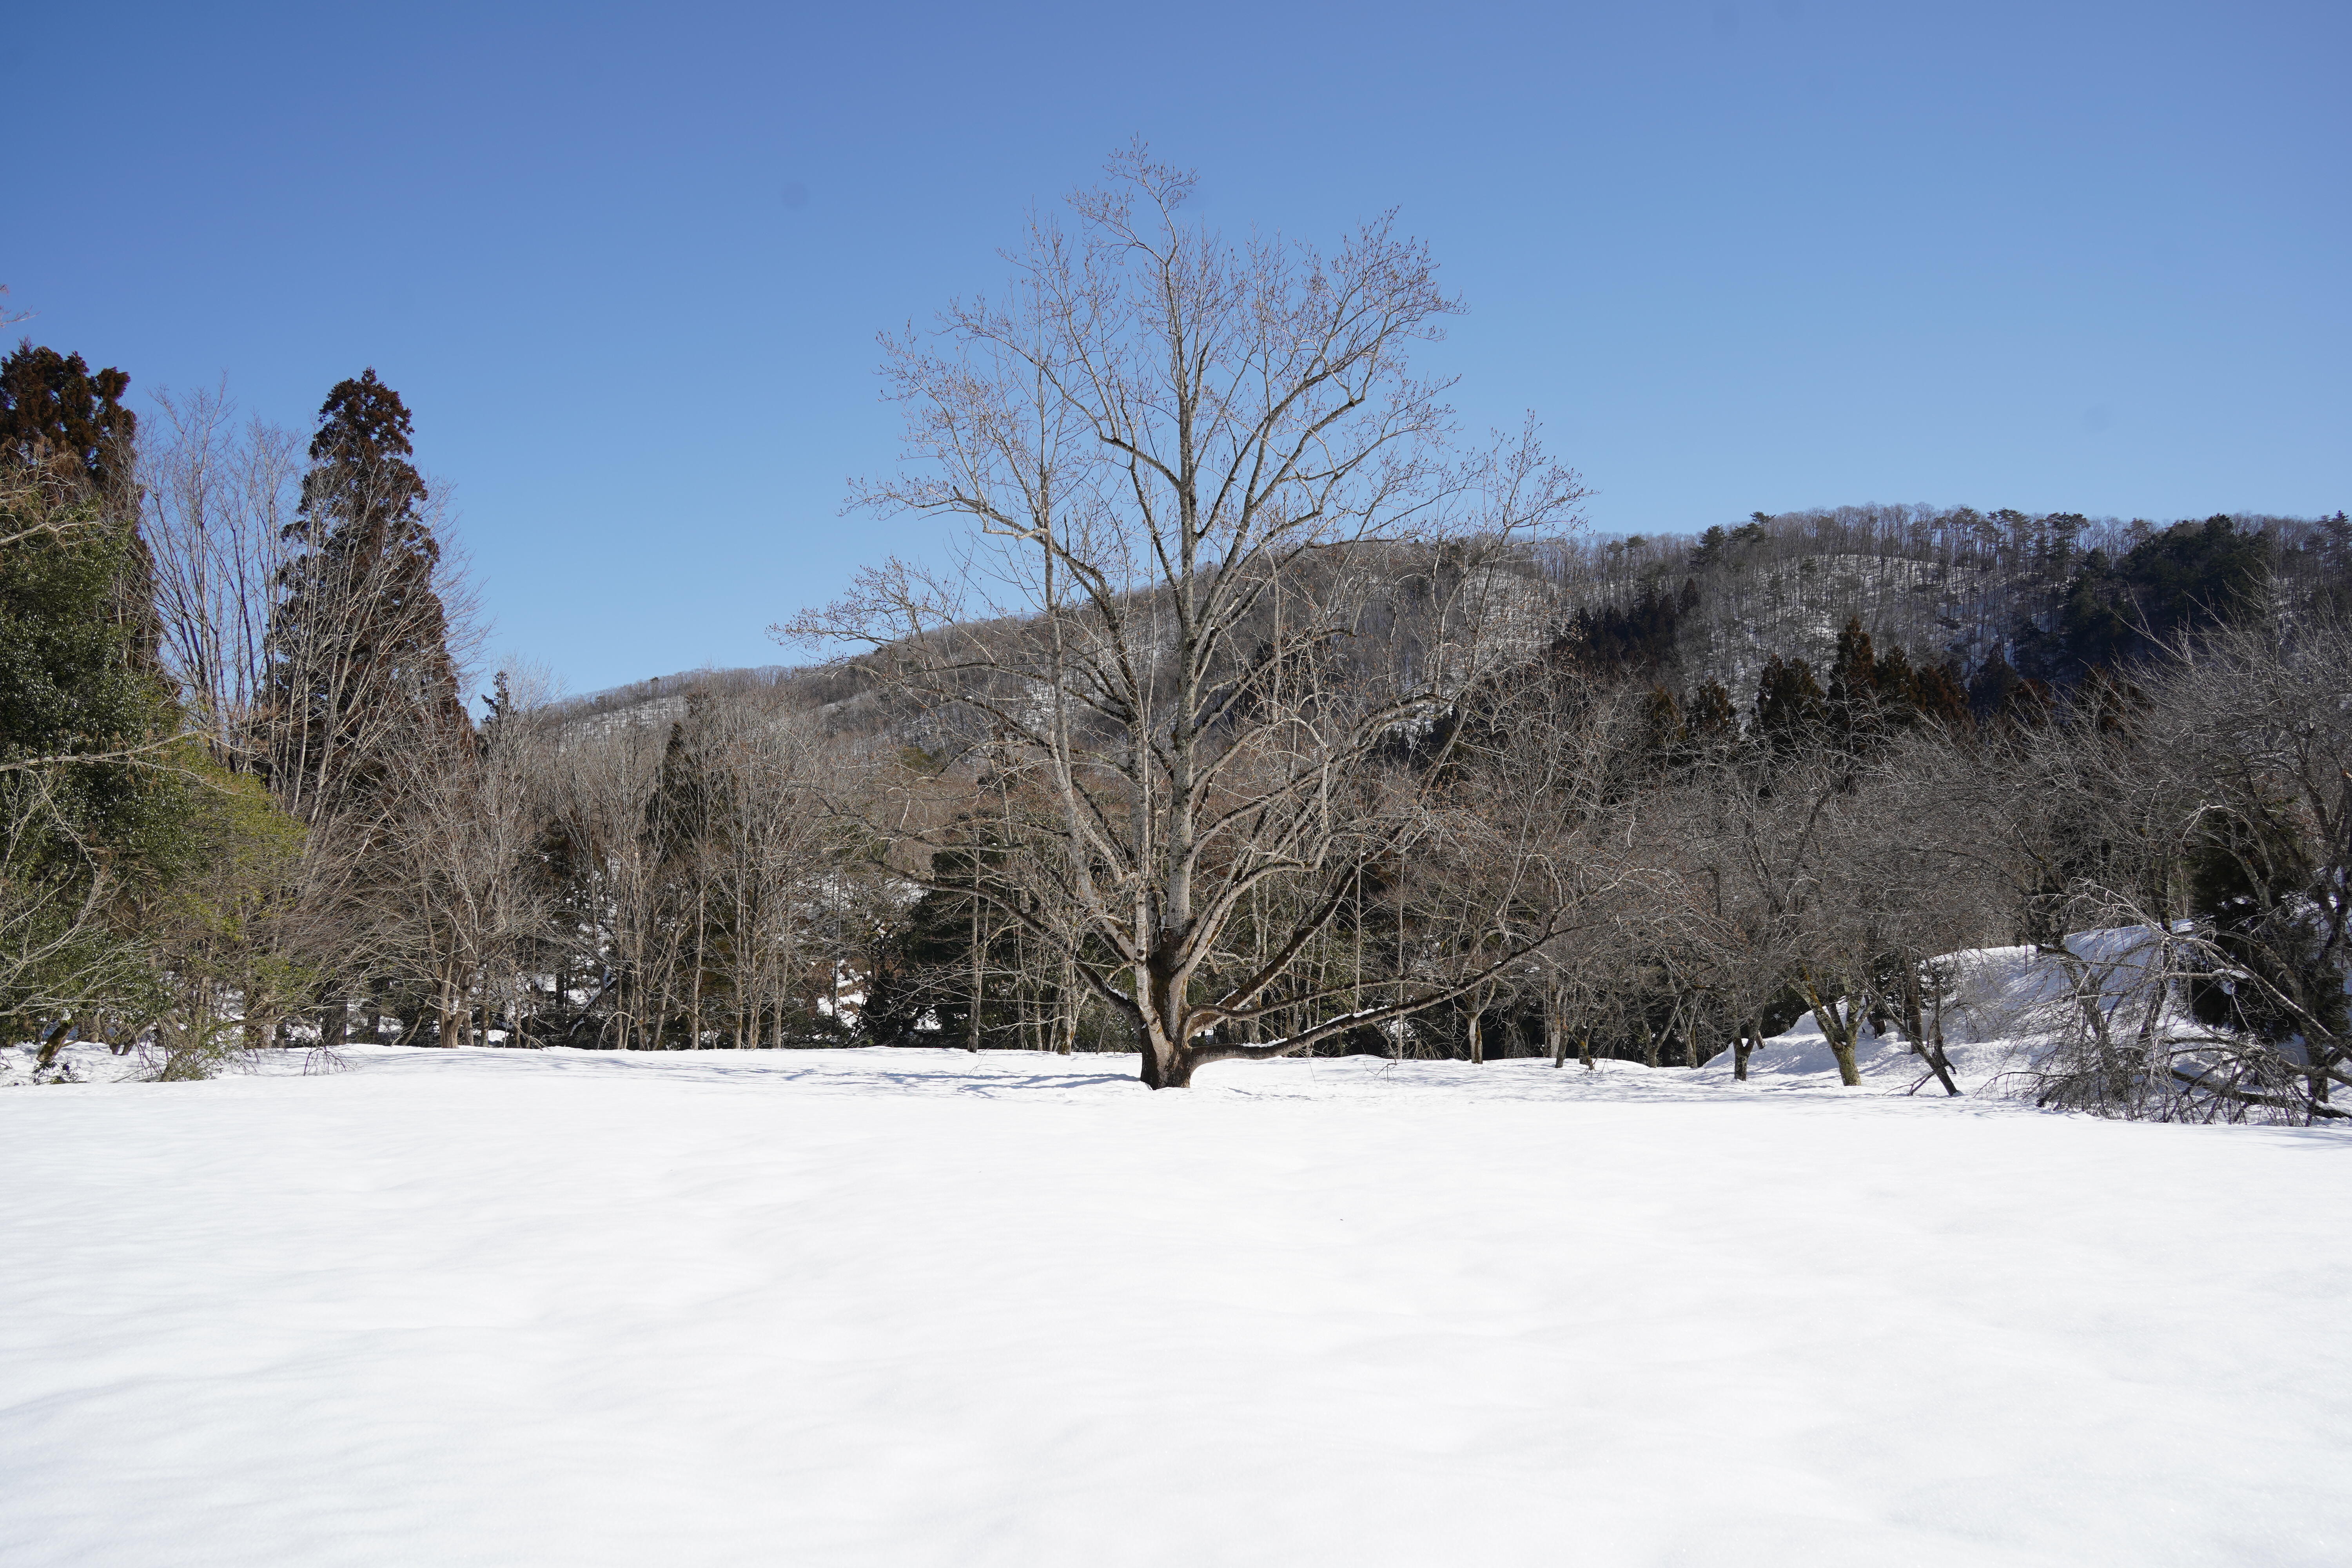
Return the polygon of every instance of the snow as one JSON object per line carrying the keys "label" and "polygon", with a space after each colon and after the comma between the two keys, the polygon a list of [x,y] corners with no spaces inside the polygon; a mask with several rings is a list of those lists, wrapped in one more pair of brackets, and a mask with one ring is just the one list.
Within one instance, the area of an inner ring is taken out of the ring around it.
{"label": "snow", "polygon": [[[1906,1088],[1915,1060],[1886,1056],[1864,1090],[1820,1088],[1795,1035],[1760,1051],[1759,1080],[1622,1066],[1297,1061],[1212,1068],[1192,1091],[1153,1095],[1129,1081],[1134,1059],[901,1050],[667,1055],[357,1048],[349,1071],[156,1086],[98,1081],[0,1091],[13,1200],[0,1218],[0,1563],[37,1565],[643,1564],[2317,1564],[2352,1561],[2342,1489],[2352,1451],[2339,1217],[2352,1191],[2352,1144],[2342,1132],[2107,1123]],[[93,1081],[124,1069],[101,1051],[77,1059]]]}
{"label": "snow", "polygon": [[[1943,1035],[1956,1080],[1968,1095],[2031,1099],[2034,1089],[2024,1075],[2074,1020],[2073,985],[2062,963],[2031,946],[2002,946],[1945,953],[1930,962],[1948,977]],[[2105,929],[2072,933],[2064,938],[2100,1006],[2135,1030],[2152,985],[2146,973],[2152,952],[2147,933],[2138,929]],[[1817,1020],[1806,1012],[1784,1033],[1766,1039],[1750,1056],[1749,1081],[1759,1088],[1833,1089],[1840,1083],[1834,1058]],[[1865,1022],[1856,1049],[1857,1066],[1866,1081],[1890,1092],[1941,1095],[1924,1059],[1913,1054],[1896,1028],[1880,1037]],[[1691,1081],[1727,1087],[1734,1083],[1733,1056],[1726,1047],[1707,1061]],[[2164,1029],[2203,1033],[2175,997],[2160,1012]]]}

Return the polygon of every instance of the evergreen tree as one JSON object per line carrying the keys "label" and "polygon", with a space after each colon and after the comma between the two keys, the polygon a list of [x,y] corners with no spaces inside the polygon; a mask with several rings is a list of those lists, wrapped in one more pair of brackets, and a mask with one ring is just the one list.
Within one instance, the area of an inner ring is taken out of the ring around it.
{"label": "evergreen tree", "polygon": [[270,764],[277,793],[306,821],[381,791],[387,765],[397,749],[461,736],[469,730],[448,648],[446,614],[433,583],[440,550],[422,509],[429,492],[412,463],[412,419],[398,395],[370,370],[332,388],[322,406],[296,520],[287,531],[299,548],[284,569],[270,626]]}
{"label": "evergreen tree", "polygon": [[[0,757],[10,760],[120,752],[171,734],[178,714],[171,692],[154,661],[152,563],[122,499],[135,417],[119,403],[130,378],[112,367],[91,374],[81,357],[27,343],[0,363],[0,538],[13,541],[0,558]],[[137,769],[121,765],[76,765],[47,783],[73,833],[113,854],[143,832],[152,789]]]}
{"label": "evergreen tree", "polygon": [[1814,744],[1828,731],[1826,701],[1809,662],[1801,658],[1784,660],[1777,655],[1769,658],[1760,677],[1755,709],[1755,733],[1778,749],[1794,751]]}
{"label": "evergreen tree", "polygon": [[[67,449],[62,463],[36,411],[11,426],[0,465],[0,1025],[13,1039],[35,1019],[70,1018],[86,998],[132,984],[138,967],[112,917],[121,895],[169,872],[185,857],[189,793],[179,772],[157,765],[177,722],[177,707],[141,632],[150,620],[117,612],[149,579],[134,525],[94,494],[83,460],[89,449]],[[26,412],[20,399],[6,411],[12,417]]]}
{"label": "evergreen tree", "polygon": [[2071,681],[2094,668],[2110,668],[2137,660],[2179,634],[2198,632],[2226,621],[2259,602],[2271,575],[2273,542],[2261,533],[2242,531],[2226,513],[2199,522],[2185,521],[2151,535],[2116,560],[2101,550],[2090,551],[2067,584],[2058,612],[2054,646],[2041,651],[2049,676]]}
{"label": "evergreen tree", "polygon": [[152,557],[136,525],[136,503],[131,486],[136,416],[121,402],[131,377],[113,366],[92,373],[80,353],[68,354],[26,341],[0,364],[0,458],[25,480],[49,486],[51,506],[90,501],[76,525],[81,531],[101,527],[123,535],[110,593],[97,611],[126,631],[130,654],[153,669],[160,669],[161,623],[155,608]]}
{"label": "evergreen tree", "polygon": [[1703,743],[1712,743],[1737,737],[1738,718],[1731,693],[1722,683],[1709,679],[1694,688],[1684,703],[1685,723],[1693,739]]}
{"label": "evergreen tree", "polygon": [[65,354],[26,340],[0,364],[0,447],[21,466],[61,465],[79,471],[100,494],[114,492],[128,479],[137,418],[121,401],[131,377],[113,366],[91,373],[81,354]]}

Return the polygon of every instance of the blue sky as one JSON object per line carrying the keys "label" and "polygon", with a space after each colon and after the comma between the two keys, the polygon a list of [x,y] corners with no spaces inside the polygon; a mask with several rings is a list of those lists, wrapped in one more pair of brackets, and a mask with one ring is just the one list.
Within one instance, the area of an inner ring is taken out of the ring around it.
{"label": "blue sky", "polygon": [[763,626],[835,591],[862,560],[937,548],[932,525],[839,515],[845,478],[892,464],[897,425],[877,398],[875,336],[1002,278],[995,250],[1134,134],[1202,174],[1203,215],[1318,239],[1395,205],[1472,308],[1425,363],[1465,377],[1455,403],[1474,428],[1539,412],[1552,445],[1587,477],[1600,531],[1689,531],[1764,510],[1879,500],[2174,518],[2237,509],[2310,514],[2352,504],[2352,8],[2339,5],[1872,5],[1736,1],[1622,6],[1088,5],[47,6],[13,19],[0,63],[13,157],[0,273],[34,338],[131,371],[135,389],[228,383],[245,408],[306,428],[329,384],[372,363],[412,405],[422,465],[449,486],[501,651],[537,658],[577,691],[686,668],[779,660]]}

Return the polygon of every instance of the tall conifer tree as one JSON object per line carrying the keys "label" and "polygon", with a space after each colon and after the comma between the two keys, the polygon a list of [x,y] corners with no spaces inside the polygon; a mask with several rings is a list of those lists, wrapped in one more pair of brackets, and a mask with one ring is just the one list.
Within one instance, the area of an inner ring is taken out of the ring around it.
{"label": "tall conifer tree", "polygon": [[433,581],[440,552],[422,507],[429,493],[412,462],[412,417],[399,396],[370,370],[332,388],[320,411],[297,518],[287,532],[299,547],[284,569],[270,628],[271,731],[268,749],[274,786],[289,809],[309,822],[379,795],[396,752],[460,736],[468,729],[448,647],[446,615]]}

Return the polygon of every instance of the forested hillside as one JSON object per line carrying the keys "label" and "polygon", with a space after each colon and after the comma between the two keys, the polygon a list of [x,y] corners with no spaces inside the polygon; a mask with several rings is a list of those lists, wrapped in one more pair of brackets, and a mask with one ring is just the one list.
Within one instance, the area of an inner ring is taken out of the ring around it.
{"label": "forested hillside", "polygon": [[1901,645],[1916,663],[1942,667],[1969,689],[1979,711],[1998,703],[2019,679],[2070,687],[2089,668],[2143,658],[2169,638],[2258,602],[2284,626],[2344,612],[2352,574],[2352,526],[2342,514],[2321,520],[2228,515],[2167,523],[1968,509],[1853,507],[1765,517],[1697,534],[1556,546],[1547,565],[1593,656],[1613,668],[1651,673],[1676,685],[1712,681],[1747,691],[1770,658],[1825,661],[1847,619],[1856,618],[1879,645]]}
{"label": "forested hillside", "polygon": [[[2252,605],[2286,630],[2352,610],[2352,519],[2228,515],[2166,522],[1958,508],[1858,506],[1765,516],[1690,533],[1548,542],[1521,570],[1542,584],[1541,611],[1549,635],[1572,642],[1597,669],[1682,690],[1710,682],[1748,696],[1772,658],[1827,666],[1850,619],[1875,642],[1951,676],[1979,715],[1997,709],[2021,680],[2068,689],[2088,670],[2147,658],[2177,635],[2212,626]],[[826,710],[830,725],[856,728],[859,687],[852,671],[772,666],[756,669],[687,671],[564,701],[566,714],[633,712],[653,703],[674,718],[688,693],[773,688],[793,707]]]}

